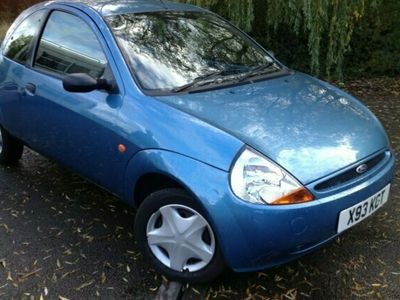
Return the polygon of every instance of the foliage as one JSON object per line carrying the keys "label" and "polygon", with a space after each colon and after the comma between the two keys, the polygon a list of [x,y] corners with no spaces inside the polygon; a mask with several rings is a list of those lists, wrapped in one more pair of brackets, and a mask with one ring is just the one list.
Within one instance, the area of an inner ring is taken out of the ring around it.
{"label": "foliage", "polygon": [[225,16],[232,21],[243,30],[247,31],[251,31],[252,27],[252,23],[254,19],[254,13],[253,0],[237,0],[233,1],[209,0],[183,0],[182,2],[193,4],[207,8],[216,11],[220,14]]}
{"label": "foliage", "polygon": [[[329,77],[332,73],[341,78],[345,55],[348,50],[356,26],[365,15],[366,10],[372,13],[381,4],[381,0],[315,0],[311,1],[299,0],[240,0],[236,1],[228,0],[181,0],[185,2],[192,3],[209,8],[223,15],[243,29],[250,31],[257,31],[257,27],[265,27],[264,34],[267,38],[266,42],[271,43],[271,38],[283,33],[283,28],[289,31],[288,36],[296,35],[299,39],[306,37],[307,41],[309,60],[309,67],[312,73],[319,75],[323,68],[323,73]],[[261,13],[264,19],[254,18]]]}
{"label": "foliage", "polygon": [[22,0],[18,1],[12,0],[1,0],[0,5],[0,41],[2,41],[5,36],[8,29],[13,20],[17,17],[20,12],[31,5],[42,1],[40,0]]}
{"label": "foliage", "polygon": [[0,22],[0,41],[2,41],[8,29],[9,25],[9,23],[5,22]]}
{"label": "foliage", "polygon": [[379,15],[372,12],[366,12],[366,16],[361,23],[356,29],[351,44],[351,49],[345,57],[345,68],[351,76],[373,76],[377,75],[396,76],[400,75],[400,0],[385,0],[379,9]]}

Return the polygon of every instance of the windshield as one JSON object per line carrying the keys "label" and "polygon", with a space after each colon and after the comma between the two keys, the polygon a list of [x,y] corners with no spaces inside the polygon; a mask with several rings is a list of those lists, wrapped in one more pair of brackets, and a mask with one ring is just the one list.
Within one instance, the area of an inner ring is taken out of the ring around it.
{"label": "windshield", "polygon": [[243,80],[256,75],[278,72],[281,68],[267,53],[234,27],[220,18],[209,13],[195,12],[165,12],[158,12],[109,16],[107,20],[119,44],[127,55],[129,64],[142,88],[149,90],[158,90],[179,91],[184,89],[207,84],[219,84],[226,81],[238,80],[243,75]]}

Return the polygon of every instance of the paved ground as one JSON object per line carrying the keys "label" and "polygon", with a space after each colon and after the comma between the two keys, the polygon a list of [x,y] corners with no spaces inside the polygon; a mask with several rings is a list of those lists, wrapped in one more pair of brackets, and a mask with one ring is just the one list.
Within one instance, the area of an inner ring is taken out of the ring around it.
{"label": "paved ground", "polygon": [[[28,150],[19,165],[12,168],[0,168],[0,299],[20,298],[31,299],[83,299],[99,297],[107,299],[133,299],[154,297],[162,279],[152,270],[138,253],[132,232],[134,212],[107,193],[54,163]],[[345,234],[338,240],[296,262],[264,272],[247,274],[234,274],[228,271],[218,280],[207,286],[187,287],[194,299],[198,292],[208,298],[257,299],[269,298],[278,299],[352,299],[356,298],[375,299],[400,299],[400,191],[399,184],[394,183],[390,202],[377,214]],[[400,158],[400,80],[385,80],[355,81],[348,83],[347,88],[362,98],[380,118],[389,132],[393,147]]]}

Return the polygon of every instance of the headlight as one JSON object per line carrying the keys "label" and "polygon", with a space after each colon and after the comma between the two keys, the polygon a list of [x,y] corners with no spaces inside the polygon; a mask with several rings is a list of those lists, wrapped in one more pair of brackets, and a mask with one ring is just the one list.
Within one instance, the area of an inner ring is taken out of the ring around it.
{"label": "headlight", "polygon": [[280,205],[285,204],[292,204],[312,201],[314,198],[312,194],[287,172],[268,159],[248,149],[245,149],[235,163],[231,172],[231,184],[233,192],[240,198],[251,203],[260,204]]}

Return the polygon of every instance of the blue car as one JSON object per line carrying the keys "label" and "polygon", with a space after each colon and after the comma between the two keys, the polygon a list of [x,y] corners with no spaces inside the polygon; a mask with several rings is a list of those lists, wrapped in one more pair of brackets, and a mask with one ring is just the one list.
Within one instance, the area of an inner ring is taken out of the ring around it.
{"label": "blue car", "polygon": [[226,266],[238,272],[257,271],[293,260],[321,246],[371,215],[387,202],[394,173],[395,158],[384,129],[378,120],[360,101],[327,83],[287,68],[247,35],[217,15],[198,7],[156,0],[112,1],[66,0],[38,4],[23,12],[10,28],[1,46],[0,61],[0,163],[7,164],[18,162],[26,146],[73,170],[116,195],[136,209],[135,237],[142,252],[159,272],[171,279],[186,282],[206,282],[218,276]]}

